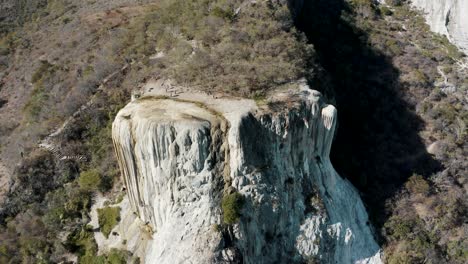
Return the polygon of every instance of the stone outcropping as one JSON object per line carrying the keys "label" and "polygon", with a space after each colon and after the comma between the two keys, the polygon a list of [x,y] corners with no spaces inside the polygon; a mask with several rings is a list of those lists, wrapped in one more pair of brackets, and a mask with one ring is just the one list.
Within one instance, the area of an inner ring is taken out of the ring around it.
{"label": "stone outcropping", "polygon": [[[336,108],[323,102],[320,93],[302,85],[296,90],[278,92],[268,98],[268,105],[258,106],[251,100],[215,99],[207,95],[192,93],[182,93],[176,98],[162,96],[168,91],[159,83],[155,83],[142,97],[133,101],[120,111],[113,124],[113,138],[118,159],[128,191],[131,208],[153,233],[140,256],[145,263],[301,263],[315,259],[325,263],[381,263],[380,250],[372,234],[365,208],[355,188],[335,172],[329,158],[336,122]],[[233,225],[224,225],[221,204],[222,196],[238,191],[245,198],[239,222]]]}
{"label": "stone outcropping", "polygon": [[427,22],[431,28],[432,31],[445,35],[453,44],[457,45],[460,49],[466,53],[468,53],[468,0],[411,0],[412,5],[416,8],[422,10],[425,15]]}

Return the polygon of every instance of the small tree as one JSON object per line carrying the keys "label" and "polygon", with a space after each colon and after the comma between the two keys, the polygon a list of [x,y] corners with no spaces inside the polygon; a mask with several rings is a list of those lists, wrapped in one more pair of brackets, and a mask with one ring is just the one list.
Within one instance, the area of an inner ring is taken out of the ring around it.
{"label": "small tree", "polygon": [[96,190],[100,187],[101,183],[101,178],[98,171],[94,169],[82,172],[78,180],[79,185],[82,189],[91,191]]}
{"label": "small tree", "polygon": [[234,224],[234,223],[238,222],[241,215],[240,212],[243,206],[244,202],[244,198],[240,193],[236,192],[235,193],[229,194],[224,196],[222,200],[222,207],[224,219],[224,223],[230,225]]}

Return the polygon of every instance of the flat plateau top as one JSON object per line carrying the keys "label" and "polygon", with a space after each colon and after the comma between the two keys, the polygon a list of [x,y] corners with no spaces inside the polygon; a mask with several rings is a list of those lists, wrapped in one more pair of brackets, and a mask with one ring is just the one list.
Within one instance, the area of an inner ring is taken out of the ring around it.
{"label": "flat plateau top", "polygon": [[[150,97],[171,99],[177,102],[190,102],[201,105],[205,108],[225,118],[230,121],[238,120],[242,117],[250,113],[267,112],[278,110],[282,111],[285,108],[291,108],[313,97],[317,98],[321,96],[319,92],[311,89],[306,85],[304,81],[299,81],[290,87],[294,88],[273,91],[260,103],[251,99],[231,97],[218,93],[209,93],[201,91],[196,91],[183,87],[175,85],[170,81],[166,80],[150,80],[141,88],[141,98],[137,102],[143,101]],[[264,103],[267,102],[271,104],[280,103],[279,109],[274,109]],[[186,107],[182,103],[180,107]],[[168,109],[167,111],[173,111]]]}
{"label": "flat plateau top", "polygon": [[135,121],[140,120],[144,120],[152,122],[162,123],[176,121],[192,121],[201,120],[212,121],[216,119],[216,114],[196,103],[185,101],[168,99],[161,97],[145,97],[140,99],[132,101],[123,109],[121,111],[118,116],[122,118],[131,119]]}

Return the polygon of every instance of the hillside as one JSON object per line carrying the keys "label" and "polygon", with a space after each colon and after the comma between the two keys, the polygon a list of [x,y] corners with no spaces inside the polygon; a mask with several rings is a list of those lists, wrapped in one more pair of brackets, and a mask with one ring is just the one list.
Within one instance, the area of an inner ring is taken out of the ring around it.
{"label": "hillside", "polygon": [[[173,239],[157,233],[159,222],[141,212],[134,191],[152,193],[151,189],[131,187],[122,168],[131,163],[116,155],[112,138],[112,125],[119,111],[132,105],[131,98],[138,100],[141,94],[177,103],[166,102],[170,110],[151,110],[157,113],[166,111],[185,117],[171,122],[180,122],[193,114],[193,120],[208,119],[212,126],[204,141],[214,140],[207,157],[177,150],[190,164],[205,159],[215,164],[208,170],[225,178],[218,182],[205,179],[198,169],[181,170],[215,185],[209,193],[200,187],[200,196],[212,199],[209,211],[205,202],[196,205],[214,218],[226,217],[225,196],[239,193],[246,199],[242,213],[234,212],[231,221],[211,227],[219,231],[221,244],[214,248],[225,248],[223,259],[230,263],[279,261],[328,263],[334,260],[348,261],[356,257],[332,249],[346,251],[346,245],[324,236],[316,250],[310,243],[291,253],[295,225],[304,224],[310,215],[325,215],[322,228],[336,219],[349,219],[346,202],[334,204],[328,194],[338,200],[342,198],[322,177],[329,172],[362,210],[348,226],[356,229],[356,240],[374,246],[374,238],[382,250],[383,263],[464,263],[468,260],[467,207],[467,183],[468,61],[466,55],[444,36],[432,31],[425,21],[424,13],[413,8],[418,2],[389,0],[379,3],[368,0],[286,1],[200,0],[186,1],[164,0],[75,0],[7,1],[0,4],[0,263],[136,263],[146,255],[140,251],[154,238]],[[323,144],[301,138],[300,133],[317,133],[308,125],[322,122],[301,112],[309,102],[300,91],[305,84],[323,95],[321,110],[328,103],[336,106],[334,141],[330,154],[331,162],[325,174],[314,172],[329,153],[311,154],[310,173],[315,180],[299,182],[294,177],[276,178],[288,174],[303,175],[296,162],[308,153],[301,145]],[[228,144],[230,149],[252,157],[237,160],[247,180],[257,182],[247,189],[235,179],[243,174],[231,171],[230,179],[220,167],[236,160],[235,156],[224,157],[219,148],[230,136],[215,124],[226,122],[229,129],[239,122],[238,145]],[[274,126],[282,133],[290,149],[291,161],[281,163],[289,153],[276,149],[277,139],[265,130]],[[256,208],[249,199],[257,191],[266,197],[261,211],[278,222],[244,208]],[[190,209],[180,209],[195,227],[186,234],[193,235],[204,219],[190,216]],[[303,211],[291,206],[306,199],[316,199]],[[255,244],[244,243],[240,234],[256,234]],[[237,110],[250,117],[248,122],[231,118]],[[148,135],[158,138],[150,133],[127,136],[137,142]],[[191,103],[196,106],[192,112],[176,114]],[[462,28],[452,27],[448,35],[462,32]],[[291,223],[281,222],[290,214],[295,216]],[[194,260],[199,262],[208,255],[193,255]],[[177,250],[192,252],[186,243]],[[291,210],[276,211],[276,203]],[[184,182],[176,184],[181,188],[193,188]],[[174,219],[173,230],[183,227]],[[331,208],[341,208],[343,212],[331,213]],[[142,240],[141,244],[131,240],[132,236]],[[204,124],[193,125],[202,132]],[[173,197],[162,201],[167,207]],[[139,173],[145,178],[154,174]],[[163,126],[173,126],[158,120]]]}

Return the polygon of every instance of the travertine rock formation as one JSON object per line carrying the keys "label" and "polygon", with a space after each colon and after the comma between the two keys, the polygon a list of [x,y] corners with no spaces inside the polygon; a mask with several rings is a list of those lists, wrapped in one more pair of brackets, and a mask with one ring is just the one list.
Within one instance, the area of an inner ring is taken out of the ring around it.
{"label": "travertine rock formation", "polygon": [[[381,263],[379,248],[372,235],[366,211],[357,192],[351,184],[336,173],[331,164],[329,157],[336,121],[336,108],[324,103],[319,93],[303,86],[296,91],[279,92],[269,98],[269,106],[258,107],[252,100],[214,99],[210,96],[186,93],[176,98],[161,97],[165,89],[161,87],[152,90],[152,96],[147,95],[133,101],[120,111],[113,125],[113,137],[118,158],[128,191],[131,207],[154,233],[142,256],[145,263],[277,263],[299,263],[319,258],[323,263]],[[221,202],[222,196],[232,192],[239,192],[245,199],[239,223],[229,226],[223,225]]]}
{"label": "travertine rock formation", "polygon": [[411,0],[413,6],[422,10],[425,14],[426,20],[432,31],[445,35],[449,38],[450,41],[456,45],[466,53],[468,52],[468,0]]}

